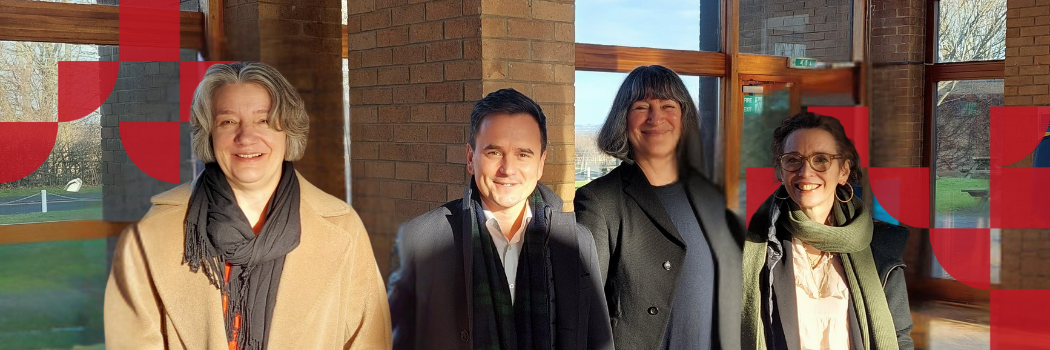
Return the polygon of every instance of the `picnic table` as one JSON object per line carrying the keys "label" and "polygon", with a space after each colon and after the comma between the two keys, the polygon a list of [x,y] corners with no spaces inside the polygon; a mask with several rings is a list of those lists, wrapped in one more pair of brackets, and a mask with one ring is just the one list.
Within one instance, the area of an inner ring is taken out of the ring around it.
{"label": "picnic table", "polygon": [[985,189],[968,189],[960,191],[965,192],[975,198],[979,198],[979,201],[977,211],[984,209],[988,202],[989,190]]}
{"label": "picnic table", "polygon": [[972,163],[971,167],[963,172],[967,173],[966,174],[965,178],[974,178],[975,175],[978,175],[978,178],[990,178],[990,157],[971,157]]}

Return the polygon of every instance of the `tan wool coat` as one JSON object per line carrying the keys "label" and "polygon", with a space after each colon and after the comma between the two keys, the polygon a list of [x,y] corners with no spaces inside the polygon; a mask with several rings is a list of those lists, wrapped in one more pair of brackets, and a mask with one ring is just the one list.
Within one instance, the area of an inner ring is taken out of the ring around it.
{"label": "tan wool coat", "polygon": [[[299,176],[301,191],[301,242],[286,258],[269,333],[268,349],[388,349],[392,348],[390,316],[385,289],[364,227],[356,212],[344,202],[323,192]],[[113,265],[106,289],[104,309],[106,345],[108,349],[227,349],[221,292],[210,283],[203,271],[191,272],[188,265],[182,263],[185,237],[184,224],[191,192],[190,184],[183,185],[153,197],[151,210],[138,222],[129,226],[121,235],[115,248]]]}

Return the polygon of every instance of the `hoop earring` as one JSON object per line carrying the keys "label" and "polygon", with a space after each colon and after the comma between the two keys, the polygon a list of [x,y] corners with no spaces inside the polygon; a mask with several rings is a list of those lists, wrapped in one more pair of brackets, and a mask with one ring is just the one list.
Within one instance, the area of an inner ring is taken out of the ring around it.
{"label": "hoop earring", "polygon": [[782,186],[775,191],[773,195],[774,198],[777,199],[781,200],[785,200],[790,198],[789,196],[781,197],[777,196],[777,193],[779,193],[781,188],[785,187],[784,186],[782,183]]}
{"label": "hoop earring", "polygon": [[850,191],[851,195],[850,195],[849,199],[844,200],[840,199],[838,195],[836,190],[835,196],[837,200],[843,203],[846,203],[851,201],[854,197],[854,191],[852,187],[852,186],[848,185],[843,185],[846,187],[850,189]]}

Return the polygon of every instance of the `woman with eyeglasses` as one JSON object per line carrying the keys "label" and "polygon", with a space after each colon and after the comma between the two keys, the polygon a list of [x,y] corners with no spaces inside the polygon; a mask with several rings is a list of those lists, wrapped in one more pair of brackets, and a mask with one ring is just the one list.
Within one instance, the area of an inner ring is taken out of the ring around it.
{"label": "woman with eyeglasses", "polygon": [[858,153],[837,118],[802,112],[787,119],[775,130],[772,144],[776,174],[782,185],[761,206],[751,219],[744,248],[743,283],[742,349],[850,349],[857,350],[914,349],[910,333],[912,326],[903,269],[902,255],[909,233],[902,227],[875,221],[853,189],[861,177]]}

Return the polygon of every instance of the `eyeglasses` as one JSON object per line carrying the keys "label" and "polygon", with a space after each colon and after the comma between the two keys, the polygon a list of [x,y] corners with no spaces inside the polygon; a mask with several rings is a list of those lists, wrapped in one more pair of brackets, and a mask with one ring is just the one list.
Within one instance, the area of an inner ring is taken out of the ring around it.
{"label": "eyeglasses", "polygon": [[791,172],[799,171],[807,161],[813,170],[819,172],[827,171],[834,159],[839,159],[844,158],[843,156],[823,153],[817,153],[806,157],[796,153],[789,153],[787,154],[782,154],[776,158],[782,169]]}

